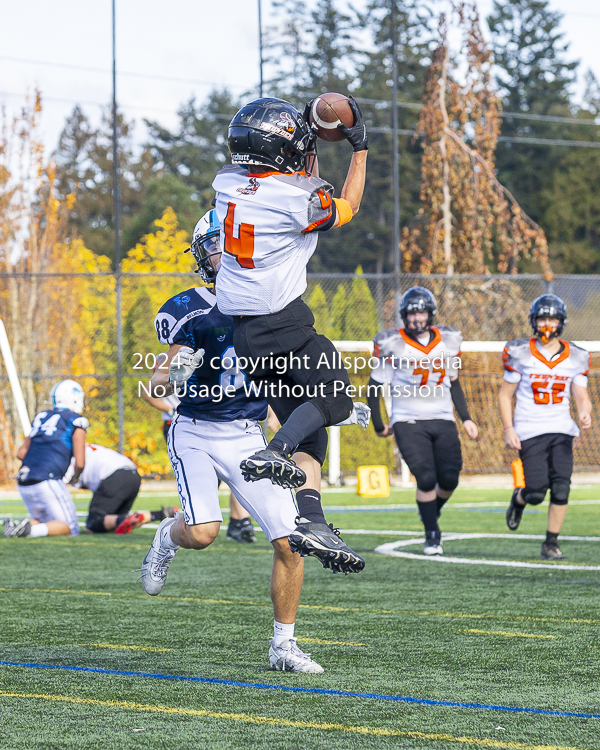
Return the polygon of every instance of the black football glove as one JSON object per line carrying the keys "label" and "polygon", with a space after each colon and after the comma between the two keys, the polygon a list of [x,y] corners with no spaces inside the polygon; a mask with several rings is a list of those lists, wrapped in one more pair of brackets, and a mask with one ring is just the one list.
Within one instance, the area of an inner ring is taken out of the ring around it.
{"label": "black football glove", "polygon": [[314,99],[306,103],[302,116],[311,132],[311,137],[307,144],[307,153],[317,153],[317,137],[315,125],[311,125],[310,118],[310,112]]}
{"label": "black football glove", "polygon": [[350,128],[340,123],[338,127],[352,146],[354,152],[364,151],[368,150],[368,138],[361,110],[354,98],[350,96],[348,101],[354,115],[354,125]]}

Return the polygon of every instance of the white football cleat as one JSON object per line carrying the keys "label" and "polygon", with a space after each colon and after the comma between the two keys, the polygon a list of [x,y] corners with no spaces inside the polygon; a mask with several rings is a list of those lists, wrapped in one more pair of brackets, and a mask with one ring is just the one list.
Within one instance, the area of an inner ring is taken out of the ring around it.
{"label": "white football cleat", "polygon": [[3,533],[5,538],[29,537],[31,530],[31,525],[29,519],[25,518],[20,521],[14,521],[9,519],[5,519],[3,525]]}
{"label": "white football cleat", "polygon": [[270,645],[269,654],[271,669],[278,671],[286,671],[298,673],[323,673],[324,669],[317,663],[310,658],[310,654],[302,652],[297,646],[297,639],[293,638],[284,641],[278,646],[274,646],[274,638],[269,638]]}
{"label": "white football cleat", "polygon": [[156,532],[151,546],[143,561],[141,571],[141,577],[142,583],[147,594],[154,596],[158,595],[161,591],[165,583],[169,566],[178,550],[166,549],[161,545],[161,541],[168,532],[168,528],[177,520],[173,518],[166,518],[160,524]]}
{"label": "white football cleat", "polygon": [[443,551],[441,537],[441,532],[426,532],[426,537],[423,551],[425,555],[433,556],[431,555],[443,555]]}

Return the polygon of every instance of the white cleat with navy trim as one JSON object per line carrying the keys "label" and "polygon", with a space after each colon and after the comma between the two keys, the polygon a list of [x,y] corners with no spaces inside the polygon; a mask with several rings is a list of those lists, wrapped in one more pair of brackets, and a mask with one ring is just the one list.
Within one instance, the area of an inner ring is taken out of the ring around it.
{"label": "white cleat with navy trim", "polygon": [[271,669],[278,671],[286,671],[298,673],[323,673],[324,669],[317,663],[310,658],[310,654],[302,652],[297,646],[297,639],[293,638],[284,641],[278,646],[274,646],[274,638],[270,638],[269,661],[270,659]]}
{"label": "white cleat with navy trim", "polygon": [[177,520],[174,518],[166,518],[160,524],[156,532],[151,546],[143,561],[141,571],[141,579],[146,593],[152,596],[157,596],[161,591],[166,580],[168,569],[178,549],[168,549],[162,546],[161,541],[166,535],[170,526]]}

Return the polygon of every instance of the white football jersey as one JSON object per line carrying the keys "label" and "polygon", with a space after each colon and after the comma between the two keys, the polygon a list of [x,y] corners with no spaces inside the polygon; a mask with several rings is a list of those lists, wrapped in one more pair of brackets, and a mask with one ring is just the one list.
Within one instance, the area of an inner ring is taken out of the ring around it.
{"label": "white football jersey", "polygon": [[391,423],[438,419],[455,421],[450,390],[450,377],[459,374],[460,362],[459,355],[463,338],[461,332],[449,326],[431,327],[433,337],[429,344],[422,344],[408,336],[404,330],[388,329],[377,334],[374,339],[374,355],[379,361],[379,366],[372,369],[371,378],[379,383],[390,383],[392,403]]}
{"label": "white football jersey", "polygon": [[320,178],[308,176],[304,173],[284,174],[273,172],[252,175],[238,165],[227,165],[216,175],[213,185],[216,195],[216,209],[221,231],[221,264],[216,283],[217,306],[225,315],[259,315],[278,312],[307,289],[306,267],[316,248],[317,232],[331,228],[337,216],[332,186]]}
{"label": "white football jersey", "polygon": [[590,354],[571,342],[561,341],[564,349],[549,361],[545,356],[544,351],[534,338],[510,341],[504,349],[503,360],[505,369],[504,380],[511,383],[518,383],[514,416],[514,428],[521,441],[543,434],[558,433],[579,436],[580,430],[570,414],[570,397],[571,383],[587,387],[587,377],[590,367]]}
{"label": "white football jersey", "polygon": [[[85,448],[85,464],[84,469],[80,477],[79,482],[94,493],[102,481],[119,469],[125,469],[136,470],[136,466],[133,461],[118,452],[99,445],[86,443]],[[68,482],[73,473],[74,463],[74,458],[71,465],[64,478],[64,482]]]}

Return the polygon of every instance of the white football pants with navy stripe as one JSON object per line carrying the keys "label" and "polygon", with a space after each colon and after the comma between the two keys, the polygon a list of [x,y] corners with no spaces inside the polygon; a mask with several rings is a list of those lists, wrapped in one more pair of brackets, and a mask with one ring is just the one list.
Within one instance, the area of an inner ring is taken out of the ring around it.
{"label": "white football pants with navy stripe", "polygon": [[30,516],[41,523],[45,523],[49,521],[62,521],[68,525],[73,536],[79,535],[80,531],[77,518],[75,505],[66,484],[61,480],[50,479],[31,485],[19,485],[18,489]]}
{"label": "white football pants with navy stripe", "polygon": [[272,484],[269,479],[253,482],[245,482],[240,469],[240,462],[266,445],[260,425],[256,421],[244,420],[218,423],[192,419],[179,414],[171,425],[167,440],[169,456],[177,482],[180,500],[186,524],[194,525],[223,520],[218,495],[218,486],[221,479],[229,486],[240,503],[258,523],[270,541],[287,536],[294,529],[297,510],[292,492]]}

